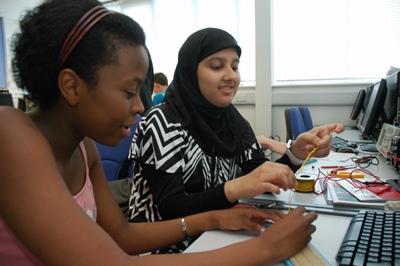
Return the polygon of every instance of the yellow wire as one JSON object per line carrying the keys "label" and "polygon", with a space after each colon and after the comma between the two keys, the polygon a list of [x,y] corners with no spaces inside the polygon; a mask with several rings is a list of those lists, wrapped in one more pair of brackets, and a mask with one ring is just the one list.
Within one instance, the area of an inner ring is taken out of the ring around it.
{"label": "yellow wire", "polygon": [[[311,158],[311,155],[320,147],[315,147],[313,144],[314,149],[309,153],[307,157],[303,162],[300,168],[296,173],[296,179],[298,175],[302,170],[307,161]],[[288,210],[290,213],[291,207],[291,202],[294,196],[294,192],[292,196],[291,194],[295,191],[291,190],[290,189],[289,198],[289,206]],[[329,136],[325,141],[324,143],[330,139],[331,137],[331,136],[341,124],[340,122],[339,124],[335,129],[330,132]]]}
{"label": "yellow wire", "polygon": [[313,192],[313,185],[315,180],[313,179],[311,180],[298,180],[298,186],[295,190],[295,191],[300,192]]}

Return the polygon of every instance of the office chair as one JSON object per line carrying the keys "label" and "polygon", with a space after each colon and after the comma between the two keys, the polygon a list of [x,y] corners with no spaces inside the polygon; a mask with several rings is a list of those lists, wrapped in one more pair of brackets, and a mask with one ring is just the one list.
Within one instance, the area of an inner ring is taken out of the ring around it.
{"label": "office chair", "polygon": [[308,131],[312,129],[313,127],[313,125],[311,115],[309,110],[307,106],[300,106],[299,109],[302,115],[304,122],[305,126],[305,130]]}
{"label": "office chair", "polygon": [[111,181],[119,179],[128,177],[132,177],[133,162],[128,159],[128,156],[134,134],[139,123],[141,119],[141,115],[137,115],[137,123],[131,127],[131,134],[128,138],[123,138],[118,146],[114,147],[109,147],[95,142],[101,158],[102,164],[107,181]]}
{"label": "office chair", "polygon": [[287,141],[290,139],[295,139],[301,134],[313,128],[313,125],[310,112],[309,111],[308,107],[304,106],[300,107],[292,106],[293,107],[286,108],[285,111],[285,115],[287,134]]}

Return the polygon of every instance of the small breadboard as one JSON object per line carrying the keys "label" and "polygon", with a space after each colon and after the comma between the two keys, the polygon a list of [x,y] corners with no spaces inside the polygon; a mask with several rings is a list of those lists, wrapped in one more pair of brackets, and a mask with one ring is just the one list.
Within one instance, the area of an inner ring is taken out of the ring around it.
{"label": "small breadboard", "polygon": [[[346,178],[349,178],[351,172],[347,171],[340,171],[336,172],[332,170],[330,170],[326,173],[330,176],[334,176]],[[364,174],[360,171],[353,171],[351,175],[352,178],[364,178]]]}
{"label": "small breadboard", "polygon": [[376,144],[376,148],[385,158],[389,158],[388,152],[391,152],[391,140],[392,136],[399,136],[400,134],[400,128],[395,126],[384,123],[381,130],[378,140]]}
{"label": "small breadboard", "polygon": [[286,265],[303,266],[317,266],[332,265],[311,245],[313,244],[308,244],[306,247],[294,256],[289,259],[290,260],[291,264],[287,262]]}

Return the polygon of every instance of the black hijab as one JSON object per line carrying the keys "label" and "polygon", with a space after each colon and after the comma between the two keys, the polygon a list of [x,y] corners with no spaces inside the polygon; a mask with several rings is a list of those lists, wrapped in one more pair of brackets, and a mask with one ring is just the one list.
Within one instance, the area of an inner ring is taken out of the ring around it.
{"label": "black hijab", "polygon": [[154,74],[153,65],[150,53],[146,46],[146,50],[148,57],[149,63],[148,70],[146,76],[146,78],[142,85],[140,90],[139,95],[144,107],[144,111],[139,115],[144,116],[148,110],[152,107],[153,107],[153,102],[151,97],[153,93],[154,81]]}
{"label": "black hijab", "polygon": [[179,51],[178,62],[171,85],[167,89],[164,100],[179,118],[183,128],[186,128],[199,144],[203,151],[210,156],[220,156],[226,158],[232,158],[237,156],[253,145],[256,141],[255,136],[248,122],[240,114],[235,107],[231,104],[223,108],[215,106],[203,97],[200,91],[198,79],[197,75],[198,65],[202,60],[214,53],[229,48],[236,48],[239,58],[241,54],[241,49],[234,38],[228,32],[214,28],[207,28],[196,32],[189,36]]}

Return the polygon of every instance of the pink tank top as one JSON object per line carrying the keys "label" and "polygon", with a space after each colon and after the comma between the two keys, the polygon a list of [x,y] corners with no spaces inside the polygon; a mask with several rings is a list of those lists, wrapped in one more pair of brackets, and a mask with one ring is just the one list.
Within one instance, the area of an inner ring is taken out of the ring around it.
{"label": "pink tank top", "polygon": [[[6,224],[0,215],[0,265],[13,265],[17,266],[22,265],[45,265],[37,259],[31,252],[26,249],[24,245],[20,242]],[[82,153],[84,159],[86,171],[85,183],[82,189],[78,194],[73,197],[78,204],[93,221],[96,221],[97,215],[96,206],[94,197],[92,184],[89,177],[89,170],[87,162],[86,150],[82,143],[80,143],[79,146]]]}

